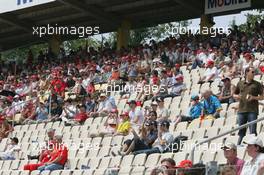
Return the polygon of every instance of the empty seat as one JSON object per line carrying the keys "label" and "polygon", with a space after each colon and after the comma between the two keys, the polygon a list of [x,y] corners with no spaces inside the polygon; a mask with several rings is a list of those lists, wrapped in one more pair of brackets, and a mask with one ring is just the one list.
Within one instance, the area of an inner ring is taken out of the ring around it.
{"label": "empty seat", "polygon": [[132,169],[132,167],[120,167],[120,169],[118,173],[118,175],[126,175],[130,174],[130,173]]}
{"label": "empty seat", "polygon": [[74,170],[72,173],[72,175],[83,175],[83,170]]}
{"label": "empty seat", "polygon": [[146,154],[139,154],[135,156],[132,164],[134,166],[143,166],[145,163],[147,156]]}
{"label": "empty seat", "polygon": [[101,159],[100,157],[93,157],[95,158],[91,158],[88,163],[88,166],[92,168],[93,169],[95,169],[99,166]]}
{"label": "empty seat", "polygon": [[145,175],[145,167],[143,166],[136,166],[138,167],[134,167],[131,172],[131,175]]}
{"label": "empty seat", "polygon": [[196,129],[200,128],[200,119],[195,119],[189,124],[188,129]]}
{"label": "empty seat", "polygon": [[121,167],[130,167],[131,166],[134,159],[134,155],[127,155],[123,156],[120,166]]}
{"label": "empty seat", "polygon": [[89,160],[88,158],[82,158],[84,159],[80,159],[77,164],[77,169],[82,169],[82,166],[88,166]]}
{"label": "empty seat", "polygon": [[100,164],[99,164],[98,168],[103,169],[109,168],[107,167],[109,166],[111,159],[111,157],[103,157],[101,160]]}
{"label": "empty seat", "polygon": [[200,159],[204,162],[203,163],[211,162],[209,161],[214,161],[215,160],[216,152],[217,151],[210,150],[206,150],[208,151],[204,151],[203,154],[202,159]]}
{"label": "empty seat", "polygon": [[110,152],[111,147],[109,146],[104,146],[102,147],[101,147],[99,151],[97,156],[100,157],[108,156]]}
{"label": "empty seat", "polygon": [[77,167],[77,166],[79,159],[73,158],[69,159],[68,160],[67,165],[68,163],[68,168],[75,170]]}
{"label": "empty seat", "polygon": [[177,124],[175,128],[175,131],[185,131],[187,129],[188,123],[189,122],[181,122]]}
{"label": "empty seat", "polygon": [[175,160],[176,164],[177,164],[183,160],[185,160],[187,158],[188,154],[187,152],[177,152],[176,154],[175,152],[173,159]]}
{"label": "empty seat", "polygon": [[107,169],[96,169],[93,174],[94,175],[104,175],[106,170]]}
{"label": "empty seat", "polygon": [[201,123],[201,128],[210,128],[212,125],[214,121],[212,120],[203,120]]}
{"label": "empty seat", "polygon": [[111,146],[112,138],[113,137],[105,137],[102,139],[101,146]]}
{"label": "empty seat", "polygon": [[208,128],[206,131],[206,136],[207,138],[211,138],[218,135],[219,131],[219,128],[217,127],[210,127],[212,128]]}
{"label": "empty seat", "polygon": [[125,137],[121,136],[114,136],[112,140],[111,146],[112,145],[113,146],[118,145],[122,145],[123,141],[123,138]]}
{"label": "empty seat", "polygon": [[203,139],[205,135],[205,131],[207,131],[203,128],[199,128],[201,129],[195,130],[195,132],[193,132],[193,134],[192,139],[195,140]]}
{"label": "empty seat", "polygon": [[216,160],[218,163],[219,164],[226,164],[227,160],[226,162],[226,159],[224,155],[224,151],[222,150],[218,150],[216,154],[215,162]]}
{"label": "empty seat", "polygon": [[239,136],[235,135],[237,136],[230,136],[226,138],[225,143],[233,143],[237,145],[238,143]]}
{"label": "empty seat", "polygon": [[160,154],[158,153],[153,153],[155,154],[150,154],[147,158],[146,162],[145,163],[145,167],[155,167],[157,165],[160,158]]}
{"label": "empty seat", "polygon": [[71,171],[67,170],[62,170],[64,171],[59,170],[55,170],[55,171],[50,172],[50,175],[71,175]]}
{"label": "empty seat", "polygon": [[121,162],[122,157],[120,156],[114,156],[116,157],[112,157],[109,165],[109,168],[119,167]]}

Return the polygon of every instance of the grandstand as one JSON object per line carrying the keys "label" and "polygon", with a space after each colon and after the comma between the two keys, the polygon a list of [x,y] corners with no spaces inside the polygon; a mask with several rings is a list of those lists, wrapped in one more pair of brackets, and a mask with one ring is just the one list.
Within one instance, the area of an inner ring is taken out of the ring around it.
{"label": "grandstand", "polygon": [[[224,175],[223,169],[229,166],[234,167],[235,174],[239,174],[236,169],[238,164],[227,164],[225,149],[231,142],[235,145],[238,158],[249,162],[253,155],[248,153],[249,145],[263,147],[264,138],[263,92],[264,52],[264,19],[256,24],[254,30],[256,34],[250,35],[237,29],[227,36],[225,34],[215,36],[220,42],[208,40],[205,36],[197,35],[173,37],[169,37],[161,41],[152,41],[144,46],[140,45],[125,49],[118,52],[109,48],[101,48],[97,50],[84,48],[68,55],[60,52],[58,57],[50,50],[46,53],[38,56],[38,60],[18,66],[15,71],[16,75],[12,75],[12,66],[0,65],[0,107],[1,111],[0,124],[0,175],[90,175],[117,174],[121,175],[176,174],[191,174],[195,170],[203,174],[216,163],[216,169]],[[231,132],[239,126],[240,121],[238,116],[239,104],[242,100],[233,98],[236,94],[243,93],[243,89],[237,89],[250,70],[255,81],[262,83],[260,92],[253,92],[243,99],[249,100],[253,96],[261,98],[250,102],[259,108],[257,118],[263,120],[257,123],[256,129],[258,141],[250,142],[255,135],[252,125],[247,128],[245,136],[241,138],[240,131]],[[70,6],[83,11],[87,11],[91,8],[81,7],[81,4],[67,0],[45,4],[41,7],[65,9],[70,11]],[[12,30],[9,26],[16,23],[5,14],[2,18],[9,22],[7,31],[7,35],[28,31],[29,24],[18,23]],[[22,40],[30,34],[26,33],[15,43],[10,36],[4,37],[7,44],[0,40],[2,51],[24,44]],[[212,138],[228,131],[231,133],[196,147],[193,158],[191,155],[194,145],[206,139]],[[115,4],[110,3],[108,8],[113,10],[126,7],[117,0]],[[163,160],[169,158],[175,161],[176,166],[167,167],[162,164]],[[253,175],[263,175],[263,165],[258,165]],[[191,1],[185,1],[175,0],[176,4],[187,7]],[[109,12],[96,17],[107,23]],[[125,147],[128,142],[135,147],[128,155]],[[137,147],[138,135],[142,138],[145,148]],[[50,164],[63,164],[62,168],[46,169]],[[31,36],[25,43],[44,42]],[[243,175],[253,172],[248,170],[249,165],[244,163]],[[185,18],[192,18],[204,12],[198,9],[193,15]],[[159,16],[160,21],[166,22],[173,19]],[[11,13],[27,13],[28,8],[20,10]],[[185,160],[192,160],[191,165],[183,166]],[[183,138],[175,149],[176,138]],[[200,110],[191,111],[195,105],[200,106]],[[30,8],[37,11],[43,9],[39,6]],[[150,26],[155,20],[144,25],[140,23],[139,26]],[[136,9],[141,5],[131,0]],[[172,2],[159,2],[167,7]],[[149,89],[155,85],[159,87],[157,91]],[[31,170],[26,169],[24,165],[33,165]],[[113,31],[112,25],[103,32]],[[47,161],[42,163],[45,150]],[[261,2],[254,1],[252,8]],[[157,1],[151,7],[158,8]],[[263,161],[261,152],[259,162]],[[6,35],[4,28],[1,36]],[[151,137],[146,139],[143,133]],[[17,145],[15,137],[19,140]],[[54,128],[55,134],[51,134]],[[145,152],[151,148],[151,152]],[[35,167],[37,163],[42,164]]]}

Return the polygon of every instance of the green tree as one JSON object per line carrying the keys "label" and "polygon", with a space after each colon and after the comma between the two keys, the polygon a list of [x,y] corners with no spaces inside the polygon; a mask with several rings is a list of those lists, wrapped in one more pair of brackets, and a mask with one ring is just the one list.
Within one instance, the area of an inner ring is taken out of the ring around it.
{"label": "green tree", "polygon": [[261,22],[259,21],[264,20],[264,15],[258,14],[260,15],[246,14],[247,22],[238,26],[241,31],[245,32],[250,35],[255,32],[254,31],[254,30],[256,22]]}

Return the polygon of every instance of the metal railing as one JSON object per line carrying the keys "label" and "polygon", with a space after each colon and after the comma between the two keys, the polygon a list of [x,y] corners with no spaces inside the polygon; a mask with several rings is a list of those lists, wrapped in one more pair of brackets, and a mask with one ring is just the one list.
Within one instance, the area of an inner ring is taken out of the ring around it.
{"label": "metal railing", "polygon": [[194,152],[196,147],[205,143],[207,143],[211,141],[224,136],[234,132],[241,129],[248,127],[248,126],[259,122],[264,120],[264,117],[260,117],[262,118],[259,118],[253,121],[249,122],[245,124],[232,129],[228,131],[218,135],[217,136],[206,139],[200,142],[195,144],[192,149],[191,152],[191,160],[193,163],[194,159]]}

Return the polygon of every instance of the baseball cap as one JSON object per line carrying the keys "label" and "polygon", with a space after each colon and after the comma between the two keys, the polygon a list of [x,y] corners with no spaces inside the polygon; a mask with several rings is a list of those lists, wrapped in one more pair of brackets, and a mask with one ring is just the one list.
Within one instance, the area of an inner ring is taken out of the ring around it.
{"label": "baseball cap", "polygon": [[118,113],[118,109],[115,108],[111,110],[111,113]]}
{"label": "baseball cap", "polygon": [[229,142],[231,143],[225,143],[221,148],[221,149],[226,150],[231,150],[232,149],[237,150],[237,146],[233,143]]}
{"label": "baseball cap", "polygon": [[129,112],[122,112],[124,113],[120,114],[120,116],[129,116]]}
{"label": "baseball cap", "polygon": [[46,131],[49,132],[54,132],[55,130],[56,129],[50,128]]}
{"label": "baseball cap", "polygon": [[183,169],[187,168],[191,168],[193,165],[193,164],[191,160],[185,160],[181,161],[177,166],[174,167],[177,168],[185,168]]}
{"label": "baseball cap", "polygon": [[160,97],[159,97],[155,100],[158,102],[164,102],[164,99]]}
{"label": "baseball cap", "polygon": [[183,80],[184,79],[183,75],[180,74],[176,76],[175,79],[178,80]]}
{"label": "baseball cap", "polygon": [[102,93],[101,92],[100,97],[106,97],[106,93]]}
{"label": "baseball cap", "polygon": [[252,137],[246,141],[242,142],[245,144],[250,145],[257,145],[261,147],[263,147],[263,143],[262,140],[257,137]]}
{"label": "baseball cap", "polygon": [[208,60],[207,63],[207,65],[213,65],[214,63],[214,61],[212,60]]}
{"label": "baseball cap", "polygon": [[126,103],[128,104],[136,104],[136,101],[135,100],[131,100]]}
{"label": "baseball cap", "polygon": [[226,77],[224,78],[220,81],[224,81],[223,82],[227,80],[230,81],[230,78]]}
{"label": "baseball cap", "polygon": [[199,96],[197,95],[192,95],[191,98],[191,100],[195,100],[193,101],[199,100]]}
{"label": "baseball cap", "polygon": [[170,122],[167,120],[162,120],[164,121],[160,121],[159,124],[161,126],[165,126],[169,127],[170,126]]}
{"label": "baseball cap", "polygon": [[60,134],[59,134],[54,137],[57,139],[62,139],[64,137]]}
{"label": "baseball cap", "polygon": [[154,101],[150,104],[153,105],[158,105],[157,101]]}

